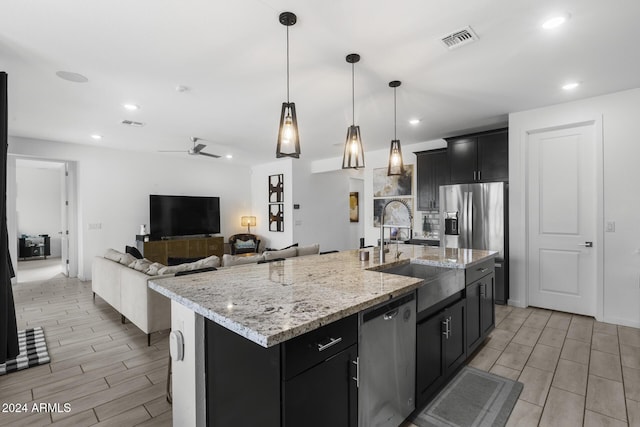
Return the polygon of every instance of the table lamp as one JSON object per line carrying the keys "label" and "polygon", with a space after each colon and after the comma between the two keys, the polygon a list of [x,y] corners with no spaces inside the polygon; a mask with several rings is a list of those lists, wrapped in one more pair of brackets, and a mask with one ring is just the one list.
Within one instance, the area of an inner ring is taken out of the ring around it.
{"label": "table lamp", "polygon": [[243,226],[247,226],[247,231],[250,235],[251,232],[250,227],[252,226],[256,226],[256,217],[254,216],[242,216],[241,219],[241,225]]}

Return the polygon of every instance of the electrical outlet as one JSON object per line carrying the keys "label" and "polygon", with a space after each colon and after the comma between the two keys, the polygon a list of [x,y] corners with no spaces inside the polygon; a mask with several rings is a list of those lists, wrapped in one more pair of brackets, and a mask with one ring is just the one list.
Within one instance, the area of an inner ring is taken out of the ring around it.
{"label": "electrical outlet", "polygon": [[615,232],[615,221],[609,221],[607,222],[606,223],[606,232]]}

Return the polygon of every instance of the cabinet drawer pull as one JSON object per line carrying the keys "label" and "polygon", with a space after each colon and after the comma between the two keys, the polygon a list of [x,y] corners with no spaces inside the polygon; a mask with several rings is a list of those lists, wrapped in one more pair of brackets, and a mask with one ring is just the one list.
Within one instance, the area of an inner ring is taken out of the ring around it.
{"label": "cabinet drawer pull", "polygon": [[478,268],[477,271],[481,273],[484,273],[488,271],[490,269],[487,267],[483,268]]}
{"label": "cabinet drawer pull", "polygon": [[317,343],[318,351],[320,352],[325,350],[341,342],[342,340],[341,336],[338,338],[329,338],[329,342],[326,344]]}
{"label": "cabinet drawer pull", "polygon": [[384,320],[391,320],[397,316],[399,312],[399,309],[394,309],[396,310],[393,310],[384,314],[383,317]]}

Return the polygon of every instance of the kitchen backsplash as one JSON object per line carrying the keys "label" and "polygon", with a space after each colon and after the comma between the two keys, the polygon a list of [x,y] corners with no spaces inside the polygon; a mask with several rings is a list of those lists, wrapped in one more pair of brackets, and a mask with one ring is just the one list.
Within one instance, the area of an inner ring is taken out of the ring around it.
{"label": "kitchen backsplash", "polygon": [[414,229],[414,233],[416,238],[424,238],[439,239],[440,221],[439,211],[435,210],[431,210],[425,211],[418,212],[420,220],[420,224],[415,224]]}

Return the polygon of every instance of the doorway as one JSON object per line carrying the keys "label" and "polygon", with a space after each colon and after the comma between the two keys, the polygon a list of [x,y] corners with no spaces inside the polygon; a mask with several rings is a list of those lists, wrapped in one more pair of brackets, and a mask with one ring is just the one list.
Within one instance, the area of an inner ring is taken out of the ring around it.
{"label": "doorway", "polygon": [[[71,262],[69,237],[70,223],[69,200],[74,198],[69,176],[69,162],[29,158],[15,158],[15,178],[13,191],[7,192],[15,197],[15,209],[8,209],[8,224],[14,224],[17,250],[15,254],[16,264],[17,283],[50,279],[57,276],[69,276]],[[9,217],[13,212],[15,216],[12,221]]]}
{"label": "doorway", "polygon": [[527,152],[528,183],[527,187],[528,203],[528,295],[529,305],[579,314],[595,316],[597,312],[597,293],[601,267],[599,263],[602,240],[599,236],[598,217],[602,180],[597,162],[601,158],[598,153],[597,123],[587,122],[529,132]]}

